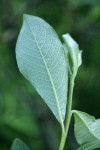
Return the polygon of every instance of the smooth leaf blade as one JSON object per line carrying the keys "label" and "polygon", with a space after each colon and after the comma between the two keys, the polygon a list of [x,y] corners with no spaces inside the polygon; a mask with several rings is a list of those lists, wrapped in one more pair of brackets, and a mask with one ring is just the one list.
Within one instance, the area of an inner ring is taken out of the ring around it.
{"label": "smooth leaf blade", "polygon": [[17,138],[16,138],[13,143],[10,150],[29,150],[29,149],[25,143],[21,140]]}
{"label": "smooth leaf blade", "polygon": [[24,15],[23,24],[17,43],[16,48],[16,55],[18,66],[20,71],[31,83],[36,89],[38,93],[39,93],[46,103],[48,105],[55,116],[61,124],[63,123],[65,116],[67,97],[67,86],[68,82],[67,73],[67,68],[64,55],[63,48],[63,47],[57,35],[51,26],[42,19],[38,17],[26,15]]}
{"label": "smooth leaf blade", "polygon": [[94,141],[100,141],[100,119],[98,119],[96,120],[93,116],[89,115],[86,113],[79,111],[74,110],[73,113],[74,113],[75,121],[74,129],[76,138],[78,143],[81,145],[85,143],[88,144],[86,143],[90,143]]}

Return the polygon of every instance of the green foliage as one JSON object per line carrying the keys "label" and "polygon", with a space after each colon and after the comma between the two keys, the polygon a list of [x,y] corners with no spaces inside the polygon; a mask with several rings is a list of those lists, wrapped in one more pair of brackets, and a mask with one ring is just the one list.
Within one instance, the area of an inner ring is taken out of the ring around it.
{"label": "green foliage", "polygon": [[[67,48],[68,50],[68,54],[67,55],[69,56],[66,56],[70,59],[67,60],[69,60],[68,65],[69,63],[69,67],[71,71],[71,73],[75,73],[76,75],[79,66],[82,64],[82,57],[81,59],[82,55],[81,57],[82,51],[79,50],[79,47],[75,40],[73,40],[71,36],[68,34],[64,34],[63,37],[64,40]],[[70,60],[71,58],[72,64],[72,65],[71,67]]]}
{"label": "green foliage", "polygon": [[95,150],[99,148],[100,148],[100,141],[96,140],[96,141],[91,142],[83,145],[76,150]]}
{"label": "green foliage", "polygon": [[15,139],[12,145],[11,150],[29,150],[29,148],[25,145],[27,144],[23,143],[23,141],[19,139]]}
{"label": "green foliage", "polygon": [[[59,148],[59,150],[63,150],[64,148],[65,142],[68,132],[70,122],[71,118],[71,114],[73,111],[75,118],[75,135],[77,140],[80,145],[82,145],[78,150],[86,149],[91,150],[100,147],[100,129],[99,131],[100,123],[100,119],[96,120],[95,119],[95,118],[85,113],[78,111],[74,111],[76,110],[71,111],[72,102],[72,98],[74,85],[74,81],[79,67],[82,63],[81,53],[82,53],[79,49],[78,45],[72,38],[69,34],[62,35],[65,43],[63,46],[61,43],[52,27],[39,17],[24,15],[24,20],[22,28],[20,33],[18,39],[16,47],[16,56],[19,69],[22,74],[28,79],[50,108],[60,123],[62,128],[62,133],[61,142]],[[69,95],[68,100],[66,118],[66,122],[64,126],[63,122],[65,117],[66,108],[66,104],[67,90],[68,78],[70,83],[69,88]],[[68,75],[67,70],[69,69],[69,78],[67,77]],[[20,143],[15,144],[18,145],[22,143]],[[68,65],[68,69],[67,68]]]}
{"label": "green foliage", "polygon": [[[59,126],[56,122],[56,120],[50,112],[46,105],[41,100],[41,99],[32,86],[21,75],[16,64],[15,53],[15,45],[18,34],[21,27],[22,21],[22,17],[23,13],[27,13],[41,17],[52,25],[58,33],[59,37],[63,34],[67,32],[71,34],[74,39],[78,42],[80,47],[82,50],[83,63],[78,73],[77,77],[75,81],[75,88],[73,100],[73,108],[79,110],[86,112],[95,116],[98,118],[100,117],[100,70],[100,7],[100,0],[76,0],[78,1],[70,0],[66,1],[58,0],[20,0],[22,1],[14,0],[13,1],[7,0],[1,0],[0,3],[0,150],[7,150],[10,148],[12,140],[16,137],[18,137],[27,142],[31,149],[34,147],[35,150],[39,150],[41,147],[41,150],[54,150],[58,147],[59,139]],[[73,150],[77,148],[77,143],[74,137],[73,132],[73,126],[71,125],[65,148],[69,150]]]}
{"label": "green foliage", "polygon": [[87,114],[86,113],[74,110],[73,112],[75,117],[75,135],[77,140],[80,145],[84,145],[82,147],[78,148],[78,150],[82,150],[84,149],[88,150],[92,150],[96,148],[100,148],[100,119],[97,119],[97,121],[94,117]]}
{"label": "green foliage", "polygon": [[67,99],[66,101],[67,95],[67,87],[68,81],[67,72],[67,68],[64,56],[63,48],[61,43],[58,37],[52,27],[43,20],[37,17],[30,16],[28,15],[24,15],[23,26],[19,35],[16,47],[16,56],[18,65],[21,72],[31,83],[36,89],[41,96],[50,108],[54,114],[61,124],[62,126],[65,117],[66,107]]}

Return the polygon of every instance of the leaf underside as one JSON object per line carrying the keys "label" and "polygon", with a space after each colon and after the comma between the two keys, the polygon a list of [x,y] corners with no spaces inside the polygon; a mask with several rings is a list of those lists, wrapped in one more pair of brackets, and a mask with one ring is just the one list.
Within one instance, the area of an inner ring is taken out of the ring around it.
{"label": "leaf underside", "polygon": [[100,147],[100,119],[97,119],[97,121],[94,117],[83,112],[78,111],[74,110],[73,113],[74,111],[75,122],[74,131],[75,129],[75,134],[77,141],[80,145],[83,145],[77,149],[80,150],[92,150]]}
{"label": "leaf underside", "polygon": [[57,35],[51,26],[42,19],[38,17],[26,15],[24,15],[23,20],[23,25],[17,41],[16,50],[16,57],[18,66],[20,71],[26,79],[28,79],[35,88],[40,95],[44,100],[51,110],[60,123],[62,124],[64,120],[65,116],[67,99],[67,87],[68,81],[67,72],[67,68],[65,59],[62,45]]}
{"label": "leaf underside", "polygon": [[14,141],[10,150],[29,150],[29,149],[25,143],[21,140],[16,138]]}
{"label": "leaf underside", "polygon": [[100,141],[96,140],[97,141],[90,142],[79,147],[77,150],[94,150],[98,148],[100,148]]}

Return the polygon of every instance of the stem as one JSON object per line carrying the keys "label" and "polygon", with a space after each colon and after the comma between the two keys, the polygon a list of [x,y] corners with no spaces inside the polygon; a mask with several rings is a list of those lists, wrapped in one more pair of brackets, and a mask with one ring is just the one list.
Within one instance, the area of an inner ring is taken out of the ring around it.
{"label": "stem", "polygon": [[72,103],[72,99],[74,84],[75,74],[72,74],[70,78],[69,91],[68,101],[67,105],[67,109],[66,114],[67,114],[66,118],[65,127],[65,131],[62,130],[62,135],[60,144],[59,149],[59,150],[63,150],[64,148],[65,143],[68,132],[69,127],[72,113],[71,111]]}
{"label": "stem", "polygon": [[72,103],[72,99],[73,93],[74,83],[75,75],[73,74],[70,79],[69,91],[69,95],[68,99],[67,108],[66,114],[67,114],[66,118],[65,127],[65,132],[66,136],[67,136],[70,122],[72,113],[71,111]]}
{"label": "stem", "polygon": [[66,138],[65,134],[66,133],[62,131],[61,142],[60,143],[59,150],[63,150],[64,148]]}

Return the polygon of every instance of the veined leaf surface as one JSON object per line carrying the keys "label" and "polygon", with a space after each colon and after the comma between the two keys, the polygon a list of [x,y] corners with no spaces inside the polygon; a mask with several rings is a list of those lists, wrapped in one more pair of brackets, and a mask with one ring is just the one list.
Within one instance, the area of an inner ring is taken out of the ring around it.
{"label": "veined leaf surface", "polygon": [[64,54],[63,47],[56,33],[51,26],[42,19],[38,17],[26,15],[24,15],[23,21],[23,25],[20,33],[18,39],[16,47],[16,56],[19,69],[22,74],[28,79],[50,108],[55,116],[62,125],[65,117],[65,116],[67,97],[67,86],[68,82],[67,73],[67,68],[65,59]]}
{"label": "veined leaf surface", "polygon": [[29,149],[25,143],[21,140],[16,138],[14,141],[10,150],[29,150]]}
{"label": "veined leaf surface", "polygon": [[97,141],[90,142],[79,147],[77,150],[96,150],[94,149],[100,148],[100,140],[95,140]]}
{"label": "veined leaf surface", "polygon": [[76,139],[79,144],[82,145],[79,149],[78,147],[78,150],[86,150],[84,149],[89,150],[95,149],[99,147],[100,147],[100,119],[98,119],[96,120],[93,116],[89,115],[86,113],[79,111],[74,110],[73,113],[74,113],[75,121],[75,125],[74,127]]}

